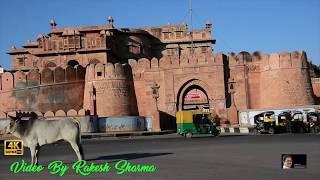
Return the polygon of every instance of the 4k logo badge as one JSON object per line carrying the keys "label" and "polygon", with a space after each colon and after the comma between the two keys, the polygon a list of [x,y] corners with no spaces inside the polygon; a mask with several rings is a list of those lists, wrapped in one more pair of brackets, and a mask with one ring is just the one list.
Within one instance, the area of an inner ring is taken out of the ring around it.
{"label": "4k logo badge", "polygon": [[23,155],[23,141],[21,140],[5,140],[4,143],[5,147],[4,145],[4,155]]}

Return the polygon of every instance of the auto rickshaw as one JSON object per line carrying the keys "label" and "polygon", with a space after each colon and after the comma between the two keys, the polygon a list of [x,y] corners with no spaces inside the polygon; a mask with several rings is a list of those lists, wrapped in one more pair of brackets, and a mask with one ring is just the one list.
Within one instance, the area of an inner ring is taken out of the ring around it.
{"label": "auto rickshaw", "polygon": [[311,112],[307,113],[307,118],[308,132],[313,133],[320,133],[320,116],[319,112]]}
{"label": "auto rickshaw", "polygon": [[292,119],[291,122],[291,128],[293,133],[304,133],[305,125],[303,121],[304,120],[303,115],[304,114],[300,111],[292,111],[291,114]]}
{"label": "auto rickshaw", "polygon": [[256,133],[268,133],[273,134],[275,133],[276,125],[275,113],[272,111],[268,111],[261,113],[255,116],[254,115],[255,129]]}
{"label": "auto rickshaw", "polygon": [[278,116],[278,121],[277,132],[286,132],[290,133],[292,131],[291,126],[291,118],[292,120],[291,113],[288,111],[283,111],[285,112],[281,112]]}
{"label": "auto rickshaw", "polygon": [[184,111],[178,111],[176,114],[177,132],[178,134],[187,137],[185,138],[190,138],[195,134],[211,134],[217,137],[220,133],[220,129],[216,126],[215,122],[212,122],[211,114],[209,113],[200,112]]}

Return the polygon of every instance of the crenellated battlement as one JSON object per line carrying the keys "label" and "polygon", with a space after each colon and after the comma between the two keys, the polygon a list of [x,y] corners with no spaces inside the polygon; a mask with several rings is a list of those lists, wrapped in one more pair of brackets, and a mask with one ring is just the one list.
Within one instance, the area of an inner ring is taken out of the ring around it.
{"label": "crenellated battlement", "polygon": [[220,61],[215,61],[215,59],[212,54],[213,53],[206,53],[206,54],[194,56],[183,56],[183,55],[179,58],[180,57],[175,55],[171,56],[165,56],[160,59],[155,58],[155,57],[151,59],[143,58],[137,60],[133,59],[129,59],[128,62],[132,70],[133,75],[135,78],[140,77],[144,72],[149,71],[158,71],[162,69],[181,68],[188,66],[206,65],[210,64],[221,65],[223,64],[222,60]]}
{"label": "crenellated battlement", "polygon": [[[243,51],[237,54],[233,53],[226,55],[230,66],[249,64],[252,64],[259,65],[261,70],[279,69],[284,68],[307,68],[308,66],[307,57],[305,52],[303,51],[286,52],[267,54],[257,51],[251,54]],[[222,55],[220,52],[220,56]]]}
{"label": "crenellated battlement", "polygon": [[97,64],[91,64],[86,67],[87,68],[86,79],[88,81],[96,80],[109,79],[122,79],[126,78],[126,79],[131,77],[132,79],[132,72],[131,67],[127,64],[115,63],[111,63],[103,64],[99,63]]}
{"label": "crenellated battlement", "polygon": [[[84,109],[81,109],[77,111],[75,109],[71,109],[67,111],[62,110],[52,111],[43,112],[37,111],[33,112],[39,117],[70,117],[81,116],[85,116],[86,114]],[[9,118],[8,115],[15,116],[16,116],[16,111],[11,111],[13,112],[0,112],[0,119],[7,119]]]}
{"label": "crenellated battlement", "polygon": [[7,72],[3,73],[0,77],[0,91],[8,91],[14,89],[18,89],[31,87],[51,84],[64,83],[72,82],[77,81],[83,81],[85,78],[85,72],[86,74],[85,68],[80,65],[75,67],[67,66],[66,68],[58,67],[52,69],[46,68],[40,71],[35,69],[27,72],[20,71],[12,72]]}

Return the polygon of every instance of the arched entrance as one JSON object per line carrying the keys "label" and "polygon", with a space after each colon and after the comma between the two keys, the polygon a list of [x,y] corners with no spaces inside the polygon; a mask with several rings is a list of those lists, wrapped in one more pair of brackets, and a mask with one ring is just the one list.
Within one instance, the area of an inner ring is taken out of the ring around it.
{"label": "arched entrance", "polygon": [[199,80],[195,79],[187,82],[181,87],[178,93],[177,102],[177,111],[185,110],[196,111],[206,112],[210,112],[210,99],[208,95],[208,93],[209,87],[203,82]]}
{"label": "arched entrance", "polygon": [[182,102],[182,110],[195,110],[204,111],[207,109],[209,109],[209,103],[207,95],[204,89],[201,87],[197,85],[192,85],[187,89],[183,95]]}
{"label": "arched entrance", "polygon": [[67,65],[73,67],[77,66],[78,64],[79,66],[79,62],[75,60],[71,60],[69,61],[68,61]]}

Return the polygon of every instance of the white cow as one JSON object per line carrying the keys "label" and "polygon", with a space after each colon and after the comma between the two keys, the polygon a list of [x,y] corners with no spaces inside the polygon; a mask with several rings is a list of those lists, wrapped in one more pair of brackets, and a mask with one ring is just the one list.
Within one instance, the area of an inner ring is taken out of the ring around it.
{"label": "white cow", "polygon": [[38,164],[38,151],[40,150],[40,146],[56,142],[60,140],[64,140],[70,143],[76,154],[78,158],[78,160],[82,160],[84,158],[81,143],[81,134],[80,123],[73,118],[69,118],[69,117],[61,119],[47,120],[43,118],[31,118],[28,120],[23,120],[21,119],[23,115],[18,115],[17,113],[17,117],[10,116],[10,123],[6,129],[6,131],[12,134],[23,141],[23,145],[30,148],[32,164]]}

